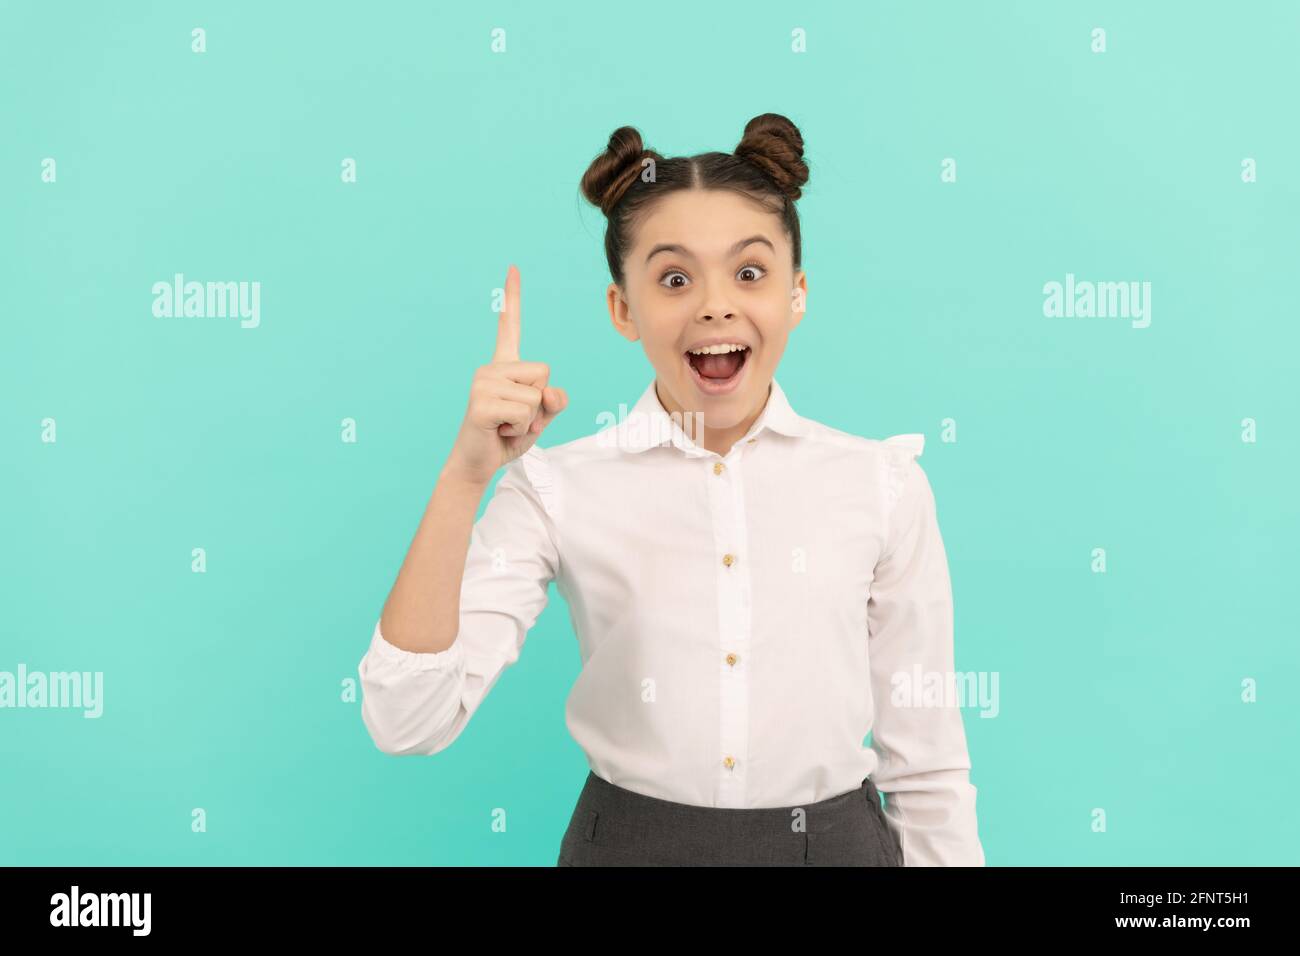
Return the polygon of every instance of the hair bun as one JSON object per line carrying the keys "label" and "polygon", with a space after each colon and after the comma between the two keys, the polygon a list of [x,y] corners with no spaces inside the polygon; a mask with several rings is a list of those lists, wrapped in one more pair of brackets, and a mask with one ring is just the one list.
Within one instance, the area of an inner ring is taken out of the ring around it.
{"label": "hair bun", "polygon": [[645,148],[640,134],[634,127],[625,126],[617,129],[611,135],[605,152],[594,159],[581,180],[581,190],[588,201],[598,206],[607,217],[630,186],[641,173],[643,159],[648,156],[657,159],[663,159],[656,152]]}
{"label": "hair bun", "polygon": [[809,179],[809,170],[803,159],[803,139],[797,127],[785,115],[766,113],[755,117],[747,123],[741,141],[734,151],[735,155],[756,164],[791,201],[800,198],[803,186]]}

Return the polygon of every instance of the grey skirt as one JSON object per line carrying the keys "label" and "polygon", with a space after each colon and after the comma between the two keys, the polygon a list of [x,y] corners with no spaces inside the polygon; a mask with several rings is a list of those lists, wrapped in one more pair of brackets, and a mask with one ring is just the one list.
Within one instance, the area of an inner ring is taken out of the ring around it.
{"label": "grey skirt", "polygon": [[558,866],[903,866],[901,843],[887,823],[874,782],[868,776],[856,790],[800,807],[760,808],[717,808],[688,805],[643,795],[615,785],[590,772],[561,842]]}

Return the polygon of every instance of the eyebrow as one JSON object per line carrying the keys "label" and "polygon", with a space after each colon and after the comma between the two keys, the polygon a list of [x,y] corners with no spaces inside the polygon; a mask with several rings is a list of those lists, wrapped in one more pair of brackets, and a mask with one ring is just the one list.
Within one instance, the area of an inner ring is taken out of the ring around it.
{"label": "eyebrow", "polygon": [[[646,264],[657,254],[661,252],[673,252],[694,258],[693,254],[685,247],[679,244],[664,243],[656,245],[652,248],[646,258]],[[740,240],[729,249],[725,255],[729,256],[734,255],[750,244],[757,242],[765,244],[775,253],[775,249],[772,243],[765,237],[761,235],[756,235]]]}

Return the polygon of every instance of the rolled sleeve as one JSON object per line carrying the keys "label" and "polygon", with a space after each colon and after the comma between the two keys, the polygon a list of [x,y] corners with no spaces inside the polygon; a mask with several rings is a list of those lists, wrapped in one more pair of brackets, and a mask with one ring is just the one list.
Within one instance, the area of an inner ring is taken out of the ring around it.
{"label": "rolled sleeve", "polygon": [[888,511],[886,542],[876,568],[868,603],[869,653],[875,714],[871,745],[880,758],[873,780],[886,799],[886,818],[902,844],[905,866],[984,866],[985,862],[977,827],[975,787],[970,783],[970,761],[959,702],[945,693],[937,701],[922,695],[936,681],[946,690],[954,680],[953,603],[946,554],[939,530],[933,491],[925,473],[916,460],[920,446],[891,446],[888,464],[892,506]]}
{"label": "rolled sleeve", "polygon": [[460,595],[459,631],[452,646],[433,654],[408,651],[387,642],[377,622],[370,643],[358,669],[363,694],[361,708],[362,720],[379,750],[392,755],[434,755],[454,743],[505,670],[518,659],[528,633],[547,604],[549,585],[560,567],[554,520],[550,507],[547,466],[542,450],[535,445],[526,456],[507,465],[482,516],[476,521],[470,537]]}

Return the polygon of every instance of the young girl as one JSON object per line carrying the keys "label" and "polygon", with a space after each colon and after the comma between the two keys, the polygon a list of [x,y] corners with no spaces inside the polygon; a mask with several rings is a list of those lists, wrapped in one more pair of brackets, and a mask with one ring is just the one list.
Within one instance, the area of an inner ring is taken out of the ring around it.
{"label": "young girl", "polygon": [[[954,670],[952,597],[931,487],[918,463],[922,434],[874,441],[798,416],[773,377],[807,294],[795,201],[808,177],[799,130],[785,117],[766,113],[750,121],[735,151],[669,159],[645,147],[634,128],[619,128],[582,178],[583,193],[607,215],[608,307],[615,331],[643,348],[655,375],[629,415],[597,433],[545,449],[534,443],[568,401],[542,362],[520,360],[520,277],[509,268],[493,360],[475,372],[465,418],[360,666],[365,727],[385,753],[431,755],[449,747],[520,650],[555,581],[569,608],[584,665],[567,701],[566,724],[591,766],[560,848],[559,865],[984,865],[962,718],[955,704],[934,705],[916,684]],[[480,521],[473,518],[493,476],[505,469]]]}

